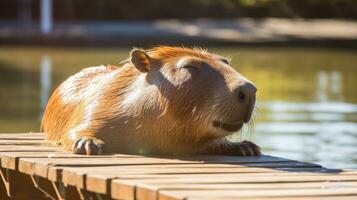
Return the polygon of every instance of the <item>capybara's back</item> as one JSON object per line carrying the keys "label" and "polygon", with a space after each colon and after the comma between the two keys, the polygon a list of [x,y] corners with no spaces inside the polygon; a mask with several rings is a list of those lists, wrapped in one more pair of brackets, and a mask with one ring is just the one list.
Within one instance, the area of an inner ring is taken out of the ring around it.
{"label": "capybara's back", "polygon": [[249,122],[254,108],[256,88],[251,82],[230,67],[228,60],[221,56],[199,49],[161,46],[147,51],[137,49],[131,50],[130,58],[120,67],[110,65],[86,68],[66,80],[55,90],[50,98],[43,117],[41,127],[46,134],[49,141],[63,145],[66,150],[81,154],[101,154],[103,150],[109,153],[119,152],[124,153],[157,154],[175,155],[211,153],[239,155],[260,155],[259,147],[250,142],[246,141],[236,143],[228,141],[224,137],[241,129],[245,123]]}
{"label": "capybara's back", "polygon": [[41,130],[47,133],[47,137],[49,141],[56,143],[61,143],[62,140],[66,140],[63,137],[68,131],[79,123],[83,117],[80,108],[82,103],[82,107],[86,97],[87,96],[94,92],[90,89],[99,84],[100,79],[106,74],[112,72],[116,67],[109,65],[107,66],[101,66],[89,67],[82,70],[76,74],[70,77],[64,82],[54,91],[49,100],[41,122]]}

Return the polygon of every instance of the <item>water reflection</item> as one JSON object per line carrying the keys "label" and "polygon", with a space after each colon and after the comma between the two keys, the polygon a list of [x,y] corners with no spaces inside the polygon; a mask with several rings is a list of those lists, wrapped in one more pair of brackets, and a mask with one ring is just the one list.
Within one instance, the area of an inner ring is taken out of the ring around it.
{"label": "water reflection", "polygon": [[317,162],[326,166],[348,168],[356,168],[356,164],[351,160],[356,159],[357,147],[357,104],[344,102],[343,89],[343,80],[342,75],[339,71],[333,70],[331,71],[321,70],[317,72],[317,80],[316,97],[314,102],[294,102],[268,101],[258,102],[258,107],[262,110],[261,121],[256,125],[257,139],[267,149],[269,153],[296,159]]}
{"label": "water reflection", "polygon": [[49,97],[51,89],[52,77],[51,73],[52,69],[52,63],[50,58],[48,55],[44,55],[41,60],[40,71],[40,88],[41,86],[40,93],[41,98],[40,100],[40,104],[41,110],[39,114],[39,119],[41,119]]}
{"label": "water reflection", "polygon": [[[325,71],[319,71],[317,75],[318,75],[318,87],[316,91],[316,97],[317,101],[323,102],[331,100],[339,101],[343,101],[343,97],[341,92],[342,90],[342,79],[341,74],[337,71],[332,71],[329,73]],[[332,97],[334,99],[328,99]]]}
{"label": "water reflection", "polygon": [[[317,162],[328,167],[357,168],[357,92],[355,88],[357,81],[355,51],[349,50],[276,48],[272,49],[211,48],[209,50],[233,57],[233,66],[237,66],[237,70],[258,85],[257,100],[258,98],[255,128],[252,139],[263,147],[265,153],[294,159]],[[72,74],[86,66],[106,64],[115,64],[126,58],[130,49],[79,49],[61,48],[51,49],[12,47],[0,47],[0,132],[23,132],[39,130],[39,121],[49,96],[55,87]],[[233,139],[238,140],[241,136],[235,135]]]}
{"label": "water reflection", "polygon": [[274,102],[262,102],[258,103],[258,107],[263,108],[261,109],[265,108],[275,112],[309,112],[336,113],[346,113],[344,114],[353,113],[357,113],[357,106],[356,104],[341,102],[313,102],[309,103],[293,102],[288,102],[276,101]]}

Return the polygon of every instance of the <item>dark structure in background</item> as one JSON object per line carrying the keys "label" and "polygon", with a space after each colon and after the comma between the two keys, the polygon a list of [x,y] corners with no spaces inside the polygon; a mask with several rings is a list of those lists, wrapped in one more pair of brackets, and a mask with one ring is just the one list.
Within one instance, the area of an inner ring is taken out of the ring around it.
{"label": "dark structure in background", "polygon": [[[169,18],[186,19],[203,17],[212,18],[224,18],[247,17],[261,18],[264,17],[285,17],[292,18],[296,17],[309,18],[332,18],[357,19],[357,1],[353,0],[182,0],[178,1],[172,0],[104,0],[52,0],[55,21],[80,20],[131,20],[154,19],[165,19]],[[40,0],[0,0],[0,20],[17,20],[15,19],[38,21],[39,19]]]}
{"label": "dark structure in background", "polygon": [[227,44],[257,44],[322,45],[331,45],[356,46],[357,36],[357,0],[179,0],[72,0],[0,0],[0,44],[54,45],[101,46],[111,45],[148,46],[158,44],[168,44],[172,45],[183,44],[208,45]]}

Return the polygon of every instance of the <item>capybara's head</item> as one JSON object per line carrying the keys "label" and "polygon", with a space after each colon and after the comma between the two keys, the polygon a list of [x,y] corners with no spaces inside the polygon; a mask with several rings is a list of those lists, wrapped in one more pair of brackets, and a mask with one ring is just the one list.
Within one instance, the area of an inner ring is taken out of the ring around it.
{"label": "capybara's head", "polygon": [[148,119],[148,123],[156,128],[169,130],[175,132],[183,132],[187,134],[194,134],[198,136],[215,138],[226,136],[241,129],[244,123],[249,122],[255,105],[255,95],[257,90],[253,83],[233,69],[227,59],[219,55],[213,54],[201,49],[194,49],[179,47],[171,47],[163,46],[146,51],[139,49],[134,49],[131,53],[131,58],[128,64],[140,72],[133,82],[122,103],[129,108]]}

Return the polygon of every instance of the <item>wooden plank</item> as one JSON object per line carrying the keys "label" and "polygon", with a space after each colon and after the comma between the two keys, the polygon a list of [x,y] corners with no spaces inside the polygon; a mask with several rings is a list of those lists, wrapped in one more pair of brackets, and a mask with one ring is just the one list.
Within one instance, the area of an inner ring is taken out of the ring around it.
{"label": "wooden plank", "polygon": [[[251,163],[252,168],[247,168],[247,166],[239,165],[233,165],[236,167],[225,168],[221,168],[217,169],[212,167],[206,169],[203,167],[210,164],[201,165],[201,168],[180,168],[180,165],[182,166],[186,166],[186,164],[180,164],[181,165],[174,164],[153,164],[144,165],[140,163],[137,165],[131,163],[129,167],[124,163],[121,165],[110,166],[88,167],[83,168],[75,167],[62,167],[62,171],[57,168],[52,168],[48,169],[48,176],[52,181],[54,177],[58,177],[58,173],[62,173],[60,172],[63,171],[62,180],[63,182],[77,183],[81,186],[83,185],[82,180],[84,180],[86,174],[93,175],[97,174],[108,175],[108,180],[111,175],[114,179],[119,173],[132,174],[167,174],[171,173],[172,174],[179,173],[183,174],[202,173],[227,173],[232,172],[238,173],[261,172],[265,172],[272,171],[272,169],[266,168],[257,168],[264,165],[258,162],[256,169],[252,167],[255,165]],[[278,168],[282,166],[277,163],[273,164],[277,165],[272,168]],[[296,167],[293,163],[290,167]],[[285,166],[289,166],[287,162]],[[282,168],[283,170],[287,170],[286,168]],[[175,166],[179,166],[178,168],[173,167]],[[103,185],[104,183],[108,181],[104,180]],[[315,167],[310,169],[316,169]]]}
{"label": "wooden plank", "polygon": [[45,158],[58,157],[56,158],[65,157],[84,157],[80,155],[75,155],[71,153],[67,152],[58,152],[51,150],[47,150],[49,151],[37,152],[0,152],[1,160],[1,166],[4,168],[16,170],[18,169],[18,162],[20,158]]}
{"label": "wooden plank", "polygon": [[[81,167],[90,166],[109,166],[124,163],[128,163],[127,159],[134,159],[138,164],[142,163],[141,158],[132,158],[128,154],[126,160],[114,157],[90,156],[82,155],[80,160],[78,157],[72,156],[65,158],[66,157],[60,158],[56,157],[46,158],[20,158],[19,161],[19,168],[18,166],[19,171],[27,174],[34,175],[38,175],[47,178],[48,171],[49,167],[60,166],[83,166]],[[145,162],[145,160],[142,161]]]}
{"label": "wooden plank", "polygon": [[[191,156],[178,156],[174,158],[179,160],[196,161],[201,161],[211,163],[217,162],[218,163],[223,163],[221,162],[228,163],[261,163],[282,162],[288,162],[297,161],[295,160],[281,158],[268,155],[265,155],[254,157],[231,156],[217,155],[196,155]],[[172,157],[162,157],[160,158],[172,159]]]}
{"label": "wooden plank", "polygon": [[58,147],[53,146],[49,146],[27,145],[26,146],[22,145],[0,145],[0,153],[5,152],[42,152],[46,151],[46,152],[50,150],[57,151],[61,149]]}
{"label": "wooden plank", "polygon": [[[1,153],[0,151],[1,163],[1,167],[8,169],[17,170],[18,164],[18,162],[19,156],[14,156],[10,154],[10,155],[5,152],[6,153]],[[39,154],[42,155],[46,154],[47,155],[48,155],[54,151],[50,151],[50,152],[15,152],[17,155],[25,153],[31,153],[29,154],[33,156],[31,157],[34,157]],[[13,151],[12,153],[14,153]]]}
{"label": "wooden plank", "polygon": [[357,188],[329,188],[327,189],[300,189],[268,190],[264,189],[258,190],[224,190],[224,192],[220,192],[220,190],[167,190],[159,191],[159,200],[168,199],[172,197],[180,199],[185,199],[189,197],[210,198],[214,197],[218,198],[233,198],[256,197],[305,197],[307,198],[311,196],[330,196],[332,195],[336,196],[341,195],[357,195]]}
{"label": "wooden plank", "polygon": [[[204,163],[204,161],[190,161],[174,159],[152,158],[142,158],[135,156],[131,159],[132,155],[126,155],[129,157],[126,159],[107,158],[105,159],[100,158],[94,159],[90,159],[94,157],[92,156],[81,159],[67,158],[66,159],[62,158],[61,159],[53,158],[49,159],[45,158],[24,158],[19,160],[19,170],[25,173],[32,174],[34,173],[35,163],[38,170],[39,169],[44,170],[44,172],[38,172],[37,176],[38,175],[43,176],[40,174],[47,174],[48,166],[102,166],[125,165],[138,165],[161,164],[179,164],[200,163]],[[238,158],[231,157],[231,160],[222,161],[221,163],[233,163],[231,162],[240,163],[247,163],[246,159],[244,157],[240,160],[236,159]],[[301,164],[301,166],[309,166],[313,167],[319,165],[309,164]],[[261,159],[260,161],[258,158],[257,163],[266,162],[266,160]],[[249,162],[253,164],[250,159]],[[219,163],[217,162],[211,162],[214,163]]]}
{"label": "wooden plank", "polygon": [[[102,172],[87,172],[79,171],[79,173],[74,174],[68,173],[68,171],[64,170],[63,177],[63,181],[66,182],[76,183],[78,187],[84,187],[88,190],[99,193],[110,193],[110,189],[111,179],[116,178],[121,178],[125,179],[124,176],[131,178],[141,178],[142,176],[149,175],[159,177],[163,175],[173,174],[176,175],[189,176],[193,174],[197,175],[198,174],[203,176],[206,175],[215,174],[240,173],[260,173],[275,172],[271,169],[261,168],[231,168],[227,171],[222,170],[213,168],[209,169],[193,170],[183,169],[161,169],[153,168],[149,169],[144,167],[140,168],[131,168],[125,167],[120,168],[116,167],[111,169],[104,168]],[[98,179],[94,174],[109,175],[104,179]],[[70,179],[67,178],[70,177]]]}
{"label": "wooden plank", "polygon": [[[187,178],[192,179],[204,179],[202,180],[210,179],[215,180],[213,179],[218,179],[230,178],[231,181],[246,181],[255,182],[253,181],[261,182],[265,182],[269,181],[269,178],[272,177],[276,178],[291,177],[297,178],[298,181],[300,177],[301,178],[307,181],[312,180],[319,177],[323,180],[330,178],[339,180],[340,177],[342,181],[343,180],[357,180],[357,172],[353,174],[334,174],[312,173],[288,173],[275,171],[271,173],[267,172],[257,173],[235,173],[213,174],[207,174],[203,173],[195,174],[151,174],[126,174],[124,173],[116,176],[119,178],[124,179],[185,179]],[[97,174],[91,173],[87,175],[87,180],[92,176],[94,180],[99,177],[106,177],[104,178],[112,177],[115,171],[111,171],[113,172]],[[251,179],[243,179],[248,176]],[[234,180],[239,179],[241,180]]]}
{"label": "wooden plank", "polygon": [[1,139],[0,140],[0,144],[1,146],[6,145],[34,145],[39,146],[45,144],[47,144],[47,142],[42,139],[36,140],[13,140],[5,139],[7,140]]}
{"label": "wooden plank", "polygon": [[[305,182],[303,183],[266,183],[234,184],[153,184],[140,184],[136,185],[135,193],[136,198],[138,199],[155,200],[159,198],[158,195],[159,191],[166,190],[216,190],[221,193],[227,190],[246,190],[273,189],[312,189],[335,188],[357,188],[357,182]],[[123,190],[112,190],[112,198],[131,199],[135,199],[133,195],[128,195],[127,191]],[[125,198],[123,198],[123,194],[126,194]]]}
{"label": "wooden plank", "polygon": [[[17,146],[13,145],[7,146],[1,146],[0,144],[0,162],[2,167],[4,168],[13,169],[13,170],[17,169],[17,164],[18,160],[17,157],[31,154],[34,155],[49,154],[54,152],[59,149],[55,147],[31,146]],[[12,156],[12,154],[19,155],[17,156]]]}
{"label": "wooden plank", "polygon": [[[71,171],[77,171],[81,173],[105,173],[107,174],[120,172],[122,171],[126,173],[141,173],[147,174],[150,169],[150,173],[163,174],[175,174],[210,173],[230,173],[237,172],[241,173],[262,172],[271,172],[277,169],[282,171],[287,170],[297,169],[299,172],[304,170],[316,172],[317,170],[322,173],[323,172],[334,172],[324,168],[317,167],[317,168],[312,165],[308,165],[300,163],[293,162],[275,163],[262,163],[242,165],[215,164],[165,164],[155,164],[154,162],[145,165],[132,163],[127,164],[125,163],[116,165],[114,164],[108,166],[104,165],[84,167],[79,166],[71,167],[63,167],[64,170]],[[197,166],[195,167],[187,167],[187,165],[192,166]]]}
{"label": "wooden plank", "polygon": [[[152,163],[167,163],[178,164],[183,163],[181,164],[200,163],[219,163],[224,164],[222,163],[229,164],[251,164],[258,163],[287,162],[294,162],[305,166],[308,165],[314,167],[320,167],[320,165],[309,163],[304,163],[290,160],[267,156],[257,157],[247,157],[229,156],[225,156],[226,159],[222,159],[218,156],[205,157],[206,160],[202,159],[198,160],[199,159],[186,159],[186,160],[173,157],[172,158],[150,157],[141,157],[130,155],[126,156],[129,157],[142,158],[136,161],[143,160],[143,164]],[[69,163],[73,163],[73,160],[53,160],[50,162],[56,162],[56,164],[65,165]],[[105,163],[109,160],[99,160],[96,163],[92,162],[87,164],[96,164],[100,165],[104,161]],[[36,162],[45,162],[46,160],[37,159]],[[122,160],[117,161],[121,163],[126,163],[126,161]],[[83,164],[80,160],[78,165]],[[88,156],[89,158],[94,156]],[[108,161],[113,161],[112,159]],[[135,162],[136,164],[140,162]],[[131,163],[134,161],[130,161]]]}
{"label": "wooden plank", "polygon": [[[98,174],[106,174],[108,178],[114,178],[118,176],[118,174],[137,174],[149,174],[172,173],[181,171],[182,173],[186,173],[185,170],[193,170],[197,173],[204,173],[204,171],[208,172],[216,169],[221,170],[223,166],[230,166],[228,165],[206,164],[200,168],[202,169],[197,168],[198,164],[187,164],[191,166],[196,166],[196,168],[181,168],[187,165],[176,165],[178,164],[168,165],[157,164],[155,165],[125,165],[98,167],[63,167],[59,169],[53,167],[49,169],[49,179],[54,180],[55,174],[58,173],[53,171],[59,170],[63,170],[62,179],[63,182],[74,185],[79,187],[84,188],[85,183],[87,174],[93,175]],[[243,172],[245,171],[249,171],[249,169],[236,167],[234,168],[225,168],[229,170],[231,169]],[[106,179],[101,183],[106,185],[107,179]],[[203,167],[207,165],[212,165],[209,167],[205,168]],[[267,170],[261,169],[266,172],[271,170]],[[217,166],[215,168],[211,166]],[[168,169],[170,171],[164,171]]]}
{"label": "wooden plank", "polygon": [[[180,175],[182,174],[168,175],[146,174],[134,175],[136,174],[128,175],[118,175],[117,177],[118,179],[141,180],[147,180],[169,182],[165,180],[169,180],[171,181],[175,180],[180,183],[186,182],[187,183],[193,182],[194,183],[218,183],[222,182],[237,183],[247,182],[245,183],[260,182],[294,182],[292,181],[300,182],[323,181],[357,181],[357,174],[345,174],[341,173],[337,174],[331,174],[309,173],[281,173],[275,172],[273,173],[258,173],[218,174],[188,174]],[[88,174],[87,178],[91,177],[96,178],[107,178],[109,175],[102,174],[100,175]]]}
{"label": "wooden plank", "polygon": [[[170,169],[171,164],[147,165],[141,165],[136,166],[132,164],[129,168],[126,165],[122,166],[94,167],[79,168],[77,167],[67,168],[63,168],[62,181],[69,184],[74,184],[79,187],[83,188],[85,184],[90,190],[92,186],[95,192],[99,192],[100,188],[105,187],[110,179],[115,178],[120,174],[121,176],[126,175],[137,176],[144,177],[141,175],[158,175],[165,174],[163,175],[173,174],[190,175],[194,173],[207,174],[214,174],[234,173],[273,172],[273,169],[263,168],[248,168],[242,165],[235,165],[235,168],[221,169],[202,169],[196,168],[190,169],[186,168],[182,169]],[[58,177],[58,175],[50,175],[54,173],[58,173],[58,168],[49,170],[49,175],[53,177]],[[102,175],[107,175],[105,179],[101,180],[98,180],[97,177],[91,178],[97,174]],[[295,162],[292,164],[288,165],[288,162],[284,162],[285,166],[295,167],[297,166]],[[274,163],[271,165],[277,165],[274,167],[281,167],[280,163]],[[265,166],[261,163],[257,163],[256,165]],[[167,166],[168,168],[163,168],[163,166]],[[99,184],[103,187],[98,187]],[[105,191],[109,191],[106,188]],[[101,190],[102,193],[105,190]],[[205,164],[204,166],[209,164]]]}
{"label": "wooden plank", "polygon": [[[17,169],[18,161],[21,158],[98,158],[96,157],[105,158],[111,158],[128,157],[129,155],[117,154],[112,155],[90,156],[74,154],[70,152],[65,152],[60,150],[62,149],[56,147],[52,147],[43,149],[42,147],[36,149],[39,150],[46,150],[44,151],[35,151],[21,152],[17,152],[15,149],[14,152],[0,152],[0,157],[2,162],[1,165],[3,168],[16,169]],[[141,156],[137,156],[135,155],[131,156],[131,154],[130,157],[143,157]]]}
{"label": "wooden plank", "polygon": [[48,143],[44,140],[44,134],[36,133],[28,133],[26,134],[0,134],[0,144],[1,146],[6,145],[40,145]]}
{"label": "wooden plank", "polygon": [[[104,174],[118,174],[116,173],[125,174],[134,174],[138,175],[143,174],[158,174],[162,175],[179,174],[185,175],[196,174],[217,174],[238,173],[252,173],[283,172],[288,168],[283,168],[283,170],[279,170],[282,168],[276,168],[250,167],[242,166],[244,165],[228,168],[221,168],[217,167],[217,168],[212,167],[208,168],[185,168],[163,167],[159,165],[136,165],[126,166],[128,165],[121,166],[120,165],[116,166],[90,167],[80,168],[63,168],[63,170],[68,171],[76,171],[83,174],[95,174],[99,173]],[[324,173],[325,171],[329,172],[328,170],[317,168],[309,168],[311,172],[315,172]]]}
{"label": "wooden plank", "polygon": [[[132,174],[128,175],[123,173],[115,173],[118,175],[106,175],[103,173],[96,175],[91,173],[81,178],[86,181],[83,184],[80,179],[66,179],[63,177],[63,181],[68,182],[72,181],[72,184],[77,184],[78,187],[84,187],[88,190],[99,193],[106,193],[110,192],[110,188],[107,186],[110,185],[112,179],[136,180],[139,181],[145,180],[145,179],[153,181],[158,180],[162,180],[167,183],[169,182],[165,180],[170,180],[171,182],[202,183],[218,183],[222,182],[229,183],[241,183],[264,182],[292,182],[296,181],[300,182],[315,181],[325,181],[332,180],[330,181],[345,180],[357,180],[357,174],[351,175],[329,175],[309,173],[258,173],[216,174],[177,174],[173,175],[161,174]],[[65,176],[66,173],[64,171],[63,176]],[[69,174],[68,177],[74,177]]]}
{"label": "wooden plank", "polygon": [[[243,198],[245,197],[240,197],[239,200],[308,200],[306,199],[311,200],[355,200],[357,199],[357,195],[341,195],[337,196],[333,195],[335,196],[319,196],[299,197],[272,197],[256,197],[258,198],[253,197],[249,197]],[[186,200],[237,200],[237,198],[233,197],[234,198],[222,197],[203,197],[201,198],[197,197],[189,198],[191,197],[184,199]]]}
{"label": "wooden plank", "polygon": [[[153,158],[143,158],[137,157],[131,158],[131,155],[126,155],[129,157],[126,159],[114,159],[116,158],[108,159],[103,159],[99,158],[95,159],[89,159],[85,158],[81,159],[69,159],[71,158],[62,159],[50,158],[52,159],[42,158],[20,159],[19,164],[19,170],[25,173],[34,173],[35,162],[37,168],[45,171],[46,175],[48,166],[106,166],[129,165],[144,165],[167,164],[188,164],[207,163],[211,162],[199,161],[183,160],[175,159]],[[268,167],[291,167],[292,164],[298,167],[320,167],[317,165],[308,163],[290,162],[263,163],[268,161],[263,159],[258,159],[256,163],[253,163],[253,160],[249,159],[249,160],[244,157],[240,160],[235,157],[231,157],[230,156],[231,160],[220,161],[220,163],[226,163],[230,163],[234,162],[238,164],[244,164],[247,166],[253,166],[257,167],[261,166]],[[38,171],[38,175],[42,176],[41,175],[42,173]],[[214,161],[211,163],[219,163],[219,162]],[[57,175],[53,176],[57,178]]]}
{"label": "wooden plank", "polygon": [[[240,167],[223,169],[221,168],[201,168],[203,169],[195,168],[163,168],[158,165],[145,165],[147,166],[137,165],[128,166],[123,166],[100,167],[72,168],[62,168],[63,172],[63,182],[68,177],[76,177],[80,177],[87,174],[92,175],[98,174],[105,175],[111,175],[115,178],[118,174],[123,175],[148,175],[146,174],[158,175],[181,174],[181,175],[200,174],[215,174],[238,173],[256,173],[271,172],[275,172],[275,170],[266,168],[256,168]],[[50,175],[52,169],[50,169]]]}
{"label": "wooden plank", "polygon": [[14,169],[18,169],[18,162],[20,158],[99,158],[97,157],[106,158],[110,158],[124,156],[122,155],[111,155],[93,156],[89,157],[85,155],[74,154],[70,152],[47,150],[49,151],[37,152],[36,151],[30,152],[0,152],[1,162],[2,160],[1,165],[3,168]]}
{"label": "wooden plank", "polygon": [[[251,173],[274,172],[284,172],[287,170],[291,170],[294,168],[278,168],[281,166],[276,164],[276,168],[250,167],[242,165],[222,165],[215,167],[206,167],[207,164],[201,165],[201,168],[187,168],[182,167],[190,164],[184,165],[143,165],[119,166],[98,167],[78,168],[63,168],[65,178],[67,173],[71,173],[70,177],[71,176],[75,176],[76,173],[80,175],[87,174],[92,175],[97,174],[108,175],[113,174],[114,177],[118,174],[124,175],[129,174],[138,174],[136,175],[145,174],[162,174],[166,175],[173,174],[215,174],[238,173]],[[317,172],[322,173],[331,171],[321,168],[301,168],[299,171]],[[293,164],[289,166],[291,167],[296,166]]]}
{"label": "wooden plank", "polygon": [[15,137],[1,137],[0,135],[0,141],[8,141],[6,140],[14,141],[12,140],[19,141],[27,141],[32,140],[41,141],[39,140],[43,141],[45,140],[44,137],[40,136],[31,136]]}
{"label": "wooden plank", "polygon": [[[112,198],[129,199],[133,199],[135,195],[135,189],[137,192],[136,196],[140,196],[142,193],[144,191],[145,194],[149,194],[147,188],[144,188],[142,191],[141,184],[139,183],[139,187],[136,186],[137,182],[144,182],[148,181],[149,185],[145,185],[148,187],[149,186],[151,187],[156,185],[154,184],[159,184],[162,179],[144,180],[132,181],[128,181],[119,179],[115,179],[111,185],[112,191]],[[216,188],[217,186],[216,184],[212,185],[207,184],[203,185],[195,184],[191,185],[185,181],[180,185],[170,185],[178,181],[172,178],[171,180],[165,180],[160,184],[169,188],[179,187],[181,189],[193,187],[194,188],[204,186],[212,186],[206,188]],[[307,182],[299,183],[293,182],[285,186],[289,187],[293,187],[293,188],[301,186],[304,187],[308,186],[310,184],[316,185],[316,183],[305,183]],[[254,184],[247,184],[240,186],[243,190],[246,187],[257,186],[257,188],[255,189],[264,188],[261,184],[252,183]],[[341,187],[346,187],[346,185],[351,185],[356,186],[357,182],[349,182],[344,185],[340,182],[335,183]],[[330,182],[321,182],[318,186],[325,187],[331,187]],[[155,196],[157,191],[150,190],[150,195],[151,197]],[[264,185],[268,187],[277,187],[269,183]],[[231,188],[226,185],[221,189],[225,188]],[[236,187],[235,185],[229,184],[228,186]],[[232,182],[232,180],[225,180],[228,182]],[[290,181],[288,180],[279,180],[282,181]],[[274,181],[280,181],[278,180],[271,180]],[[298,181],[304,181],[303,179]],[[278,187],[282,187],[280,184]],[[308,181],[313,181],[312,179]],[[214,181],[210,183],[215,183]],[[328,180],[331,181],[333,179]]]}
{"label": "wooden plank", "polygon": [[45,134],[43,133],[1,133],[0,135],[0,139],[17,138],[25,138],[38,137],[45,138]]}
{"label": "wooden plank", "polygon": [[[117,154],[109,156],[108,155],[96,156],[91,156],[71,154],[64,153],[62,156],[58,156],[58,154],[54,153],[49,157],[43,157],[39,158],[30,156],[26,158],[27,157],[19,157],[19,171],[32,175],[35,174],[47,178],[48,171],[49,167],[66,166],[102,166],[113,165],[127,162],[122,159],[118,158],[131,158],[136,159],[136,163],[142,163],[138,161],[141,156],[131,155]],[[57,177],[58,175],[57,173],[52,177]],[[52,171],[56,172],[57,170]]]}
{"label": "wooden plank", "polygon": [[[309,176],[309,174],[302,176],[298,173],[297,174],[288,176],[277,176],[275,175],[262,177],[258,176],[253,177],[249,176],[241,177],[243,176],[237,177],[215,177],[217,178],[205,177],[207,176],[193,178],[190,176],[186,177],[166,178],[158,177],[143,179],[122,179],[120,178],[112,180],[111,188],[112,198],[125,197],[125,199],[133,199],[136,185],[158,185],[158,184],[162,185],[181,184],[185,185],[200,184],[212,185],[217,184],[262,184],[266,183],[270,184],[281,183],[294,183],[292,184],[315,182],[348,182],[346,181],[357,182],[356,176],[335,174],[333,175],[328,174],[324,176],[325,175],[319,175]],[[98,179],[105,179],[105,176],[99,177],[98,175]]]}

